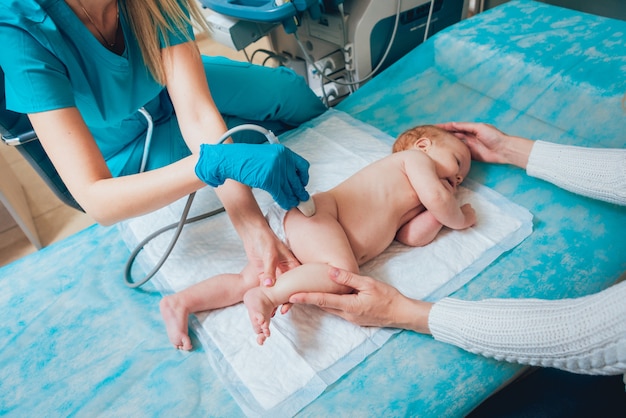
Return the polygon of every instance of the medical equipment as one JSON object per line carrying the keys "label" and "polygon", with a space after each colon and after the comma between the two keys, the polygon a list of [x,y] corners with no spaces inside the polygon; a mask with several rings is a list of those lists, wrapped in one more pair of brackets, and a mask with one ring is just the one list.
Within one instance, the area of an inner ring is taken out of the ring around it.
{"label": "medical equipment", "polygon": [[212,29],[211,35],[213,39],[219,43],[238,51],[243,49],[252,43],[257,41],[267,34],[278,25],[273,23],[254,22],[234,19],[228,16],[222,15],[216,13],[212,13],[205,17],[207,22]]}
{"label": "medical equipment", "polygon": [[298,205],[297,207],[299,211],[307,217],[311,217],[312,216],[316,213],[316,209],[315,204],[312,197],[308,197],[310,198],[305,201],[301,201]]}
{"label": "medical equipment", "polygon": [[[224,212],[224,207],[213,210],[201,215],[188,219],[188,215],[196,193],[194,192],[189,195],[179,221],[166,226],[150,234],[139,243],[131,253],[124,268],[124,280],[127,286],[133,288],[137,288],[148,282],[160,269],[169,256],[179,238],[185,224],[192,223],[215,215]],[[137,256],[148,243],[161,234],[175,228],[176,230],[163,254],[152,269],[141,279],[137,281],[132,280],[132,267]],[[218,140],[216,144],[222,144],[233,134],[241,131],[250,130],[258,132],[264,135],[270,144],[279,144],[278,139],[273,132],[257,125],[251,124],[243,124],[227,130]],[[143,108],[138,109],[146,119],[148,123],[148,128],[145,141],[141,169],[143,172],[148,157],[150,144],[152,137],[152,119],[149,113]],[[315,205],[313,200],[310,196],[309,199],[300,203],[297,207],[305,216],[309,217],[315,215]]]}
{"label": "medical equipment", "polygon": [[154,126],[153,119],[149,112],[142,106],[138,111],[143,115],[147,122],[146,138],[145,138],[143,154],[142,155],[141,165],[139,171],[144,173],[147,162],[152,139],[153,130]]}
{"label": "medical equipment", "polygon": [[[433,34],[460,20],[466,12],[465,0],[404,0],[388,1],[366,0],[324,0],[301,2],[280,2],[257,0],[242,0],[235,2],[228,0],[200,0],[203,6],[216,12],[217,16],[209,15],[208,22],[214,30],[213,36],[217,41],[229,46],[236,45],[239,50],[245,46],[246,31],[241,31],[241,35],[216,22],[225,22],[219,16],[225,16],[232,29],[242,22],[263,23],[271,48],[270,54],[283,65],[292,69],[304,77],[312,90],[330,106],[335,105],[381,71],[385,69]],[[260,31],[256,31],[254,41],[261,37]],[[275,24],[274,28],[268,28],[267,24]]]}

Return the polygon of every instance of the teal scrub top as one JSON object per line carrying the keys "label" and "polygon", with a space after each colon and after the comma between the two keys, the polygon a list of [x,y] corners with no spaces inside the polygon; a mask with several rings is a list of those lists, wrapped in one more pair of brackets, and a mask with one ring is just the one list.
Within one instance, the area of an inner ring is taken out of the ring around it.
{"label": "teal scrub top", "polygon": [[[123,13],[120,13],[120,25],[124,34],[125,48],[121,56],[110,51],[98,41],[63,0],[3,0],[0,6],[0,43],[13,48],[4,48],[0,56],[0,66],[5,74],[7,109],[22,113],[32,113],[70,107],[77,107],[95,139],[114,176],[137,172],[141,158],[147,121],[137,109],[144,107],[151,115],[155,123],[173,123],[173,110],[165,89],[155,81],[147,69],[137,42]],[[168,34],[169,45],[175,45],[187,40],[184,34]],[[188,35],[193,38],[193,30],[188,26]]]}

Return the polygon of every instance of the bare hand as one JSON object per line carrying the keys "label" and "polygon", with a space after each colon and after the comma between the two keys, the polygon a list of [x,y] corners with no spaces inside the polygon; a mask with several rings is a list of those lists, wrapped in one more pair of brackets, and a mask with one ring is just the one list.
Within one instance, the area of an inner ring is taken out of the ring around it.
{"label": "bare hand", "polygon": [[[336,315],[358,325],[365,326],[381,326],[411,329],[421,332],[428,332],[427,321],[427,315],[431,304],[410,299],[404,296],[393,287],[369,277],[353,274],[347,271],[329,267],[329,278],[339,284],[353,288],[355,292],[351,294],[305,293],[294,294],[290,298],[290,302],[316,305],[325,311]],[[424,311],[419,312],[418,308],[428,308]]]}
{"label": "bare hand", "polygon": [[467,144],[474,160],[495,163],[508,163],[503,157],[504,149],[504,143],[509,136],[491,125],[482,123],[460,122],[451,122],[447,123],[436,125],[452,133]]}
{"label": "bare hand", "polygon": [[523,137],[507,135],[490,124],[478,123],[451,122],[450,123],[438,124],[437,126],[447,130],[465,142],[470,149],[471,155],[474,160],[492,163],[509,164],[525,169],[535,141]]}
{"label": "bare hand", "polygon": [[300,265],[299,261],[287,247],[268,229],[265,231],[258,231],[254,241],[250,242],[244,244],[248,260],[254,267],[258,274],[260,286],[273,286],[278,276]]}

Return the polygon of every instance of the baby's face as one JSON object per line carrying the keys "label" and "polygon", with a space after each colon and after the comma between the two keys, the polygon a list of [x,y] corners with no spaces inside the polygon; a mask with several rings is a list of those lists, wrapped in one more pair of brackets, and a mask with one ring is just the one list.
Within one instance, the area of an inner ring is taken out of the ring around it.
{"label": "baby's face", "polygon": [[448,183],[453,190],[464,180],[470,170],[471,162],[471,155],[468,147],[461,141],[453,135],[447,135],[436,140],[428,153],[430,157],[435,163],[438,176],[443,180]]}

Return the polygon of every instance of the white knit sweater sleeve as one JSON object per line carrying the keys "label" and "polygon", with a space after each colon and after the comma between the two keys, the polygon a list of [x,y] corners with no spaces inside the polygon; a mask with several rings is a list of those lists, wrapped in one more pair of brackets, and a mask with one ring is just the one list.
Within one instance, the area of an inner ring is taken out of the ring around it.
{"label": "white knit sweater sleeve", "polygon": [[528,175],[545,180],[574,193],[620,205],[626,205],[626,149],[592,148],[556,144],[542,141],[535,141],[529,157],[526,171]]}
{"label": "white knit sweater sleeve", "polygon": [[429,327],[435,339],[458,346],[468,351],[501,360],[531,365],[557,368],[580,374],[626,374],[626,282],[622,282],[599,293],[575,299],[550,300],[528,299],[491,299],[480,301],[465,301],[446,297],[434,305],[429,316]]}

